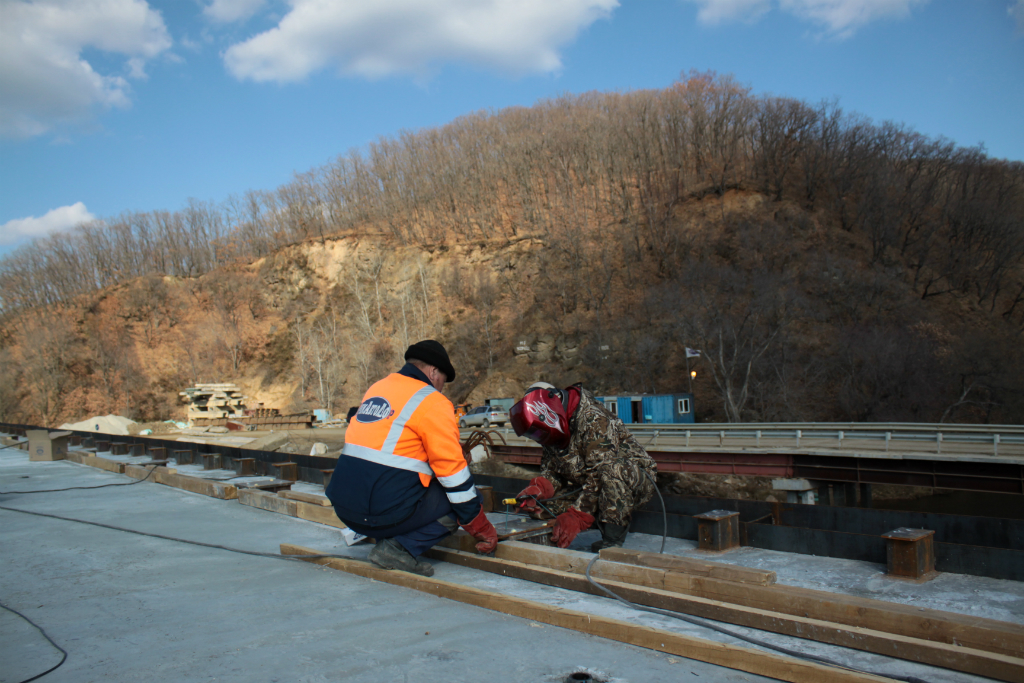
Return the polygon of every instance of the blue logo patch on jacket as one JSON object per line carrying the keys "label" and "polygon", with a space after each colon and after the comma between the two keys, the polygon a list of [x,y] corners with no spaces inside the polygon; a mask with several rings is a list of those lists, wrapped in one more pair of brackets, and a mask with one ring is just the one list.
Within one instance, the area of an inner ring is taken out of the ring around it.
{"label": "blue logo patch on jacket", "polygon": [[360,406],[356,416],[356,420],[363,423],[370,423],[389,418],[396,412],[391,408],[390,403],[384,397],[371,397],[363,402]]}

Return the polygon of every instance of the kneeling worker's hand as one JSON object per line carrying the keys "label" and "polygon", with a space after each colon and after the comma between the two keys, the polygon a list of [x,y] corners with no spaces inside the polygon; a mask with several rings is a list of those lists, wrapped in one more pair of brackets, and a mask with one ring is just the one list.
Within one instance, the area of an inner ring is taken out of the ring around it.
{"label": "kneeling worker's hand", "polygon": [[481,542],[476,544],[477,551],[483,554],[486,554],[494,551],[497,545],[498,540],[496,530],[487,518],[481,506],[481,510],[475,519],[467,524],[461,524],[465,531]]}
{"label": "kneeling worker's hand", "polygon": [[539,509],[536,499],[545,500],[551,498],[554,494],[554,488],[548,479],[542,476],[538,476],[529,481],[529,485],[525,488],[515,497],[521,501],[519,508],[524,511],[531,512]]}
{"label": "kneeling worker's hand", "polygon": [[588,529],[594,523],[594,517],[577,509],[570,507],[566,512],[557,516],[552,533],[552,539],[559,548],[567,548],[581,531]]}

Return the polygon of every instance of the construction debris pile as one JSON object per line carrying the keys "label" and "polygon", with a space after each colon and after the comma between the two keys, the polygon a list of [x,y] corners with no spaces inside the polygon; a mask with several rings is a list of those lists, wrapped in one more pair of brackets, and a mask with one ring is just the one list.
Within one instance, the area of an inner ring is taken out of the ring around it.
{"label": "construction debris pile", "polygon": [[179,393],[187,404],[187,419],[189,423],[199,426],[206,426],[211,425],[211,420],[220,420],[244,418],[246,407],[244,401],[247,397],[242,394],[241,390],[236,384],[223,384],[198,384]]}
{"label": "construction debris pile", "polygon": [[233,431],[239,430],[246,431],[258,429],[308,429],[312,427],[313,416],[309,412],[281,415],[278,409],[264,408],[262,402],[256,408],[248,408],[244,402],[246,398],[238,385],[227,383],[217,384],[198,384],[179,393],[183,401],[187,403],[187,420],[190,426],[203,427],[224,427]]}

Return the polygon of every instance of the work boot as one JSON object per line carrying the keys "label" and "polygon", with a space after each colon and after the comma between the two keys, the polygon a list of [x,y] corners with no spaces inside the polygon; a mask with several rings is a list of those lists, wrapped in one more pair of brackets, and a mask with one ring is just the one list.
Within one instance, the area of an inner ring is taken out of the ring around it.
{"label": "work boot", "polygon": [[619,547],[623,546],[625,540],[628,532],[628,526],[624,526],[603,522],[597,522],[596,525],[601,532],[602,536],[601,540],[594,542],[591,546],[591,552],[598,553],[602,548]]}
{"label": "work boot", "polygon": [[381,539],[369,553],[368,559],[375,564],[386,569],[396,569],[409,572],[428,577],[434,575],[434,570],[431,564],[416,559],[399,543],[392,539]]}

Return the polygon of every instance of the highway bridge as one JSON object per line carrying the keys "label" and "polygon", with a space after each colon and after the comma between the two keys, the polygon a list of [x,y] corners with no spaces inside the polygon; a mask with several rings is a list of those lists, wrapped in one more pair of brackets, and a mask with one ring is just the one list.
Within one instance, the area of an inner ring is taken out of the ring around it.
{"label": "highway bridge", "polygon": [[[809,480],[826,484],[866,485],[887,484],[929,487],[939,489],[1024,494],[1024,426],[900,423],[716,423],[708,424],[657,424],[627,425],[656,461],[660,471],[742,475]],[[534,442],[516,436],[509,427],[487,430],[490,452],[511,463],[539,465],[541,452]]]}

